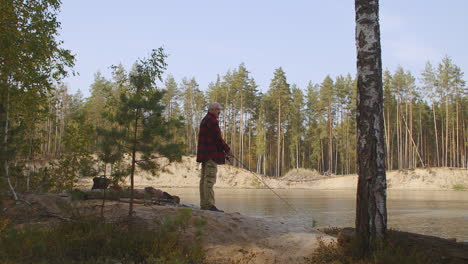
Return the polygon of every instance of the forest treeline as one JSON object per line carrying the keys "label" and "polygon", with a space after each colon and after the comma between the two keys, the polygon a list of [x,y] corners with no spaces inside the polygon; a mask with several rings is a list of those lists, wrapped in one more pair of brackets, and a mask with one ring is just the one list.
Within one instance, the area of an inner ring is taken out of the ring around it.
{"label": "forest treeline", "polygon": [[[61,24],[56,20],[61,2],[47,1],[26,3],[15,1],[1,4],[0,42],[3,46],[0,50],[0,156],[1,185],[11,188],[55,190],[71,189],[78,176],[102,175],[120,178],[133,174],[136,166],[156,172],[158,167],[153,161],[163,156],[176,161],[182,155],[195,155],[199,122],[206,113],[209,102],[220,102],[223,107],[220,122],[224,137],[237,158],[231,161],[234,166],[242,167],[270,176],[280,177],[293,168],[314,169],[326,175],[356,173],[356,79],[350,74],[324,77],[323,81],[300,87],[287,78],[287,73],[280,67],[273,72],[269,87],[259,87],[245,64],[220,75],[206,87],[200,87],[195,78],[176,79],[169,74],[163,79],[166,68],[166,55],[162,48],[154,50],[148,58],[139,60],[128,70],[121,65],[112,66],[112,76],[108,79],[98,72],[90,88],[91,95],[84,99],[81,93],[71,94],[68,87],[61,82],[72,70],[75,60],[73,53],[61,47],[62,42],[56,39]],[[399,66],[394,72],[383,71],[385,137],[386,143],[386,166],[387,170],[422,167],[467,167],[468,134],[467,130],[468,98],[463,72],[447,55],[434,66],[428,62],[419,77]],[[124,155],[132,156],[132,167],[124,166]]]}
{"label": "forest treeline", "polygon": [[[174,131],[173,143],[183,144],[185,155],[195,155],[199,123],[207,111],[207,105],[211,102],[220,102],[224,110],[220,118],[220,124],[225,138],[238,160],[231,161],[236,166],[240,166],[271,176],[280,176],[294,168],[315,169],[324,174],[348,174],[356,172],[356,121],[356,81],[350,74],[333,77],[327,75],[321,83],[309,83],[307,87],[299,87],[287,80],[286,73],[282,68],[275,69],[268,89],[263,93],[245,65],[241,63],[236,69],[230,70],[209,84],[208,89],[201,89],[195,78],[184,78],[179,81],[170,75],[158,86],[164,93],[160,103],[164,107],[163,115],[166,120],[179,119],[184,124]],[[421,76],[416,77],[410,72],[399,66],[394,72],[385,71],[383,75],[385,132],[387,151],[386,166],[388,170],[421,167],[467,167],[467,127],[468,103],[463,73],[448,56],[434,67],[428,62]],[[127,70],[120,65],[115,67],[111,78],[107,79],[98,72],[90,88],[91,96],[84,99],[80,93],[70,95],[64,84],[51,91],[47,98],[47,105],[41,115],[35,111],[36,124],[23,142],[29,151],[22,159],[56,159],[71,151],[100,152],[100,138],[97,131],[112,126],[104,115],[117,109],[121,92],[130,89]]]}

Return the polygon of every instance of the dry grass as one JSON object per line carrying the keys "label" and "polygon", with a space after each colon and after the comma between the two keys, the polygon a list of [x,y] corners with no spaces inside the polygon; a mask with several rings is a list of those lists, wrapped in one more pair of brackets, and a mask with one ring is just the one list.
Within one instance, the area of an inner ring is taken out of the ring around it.
{"label": "dry grass", "polygon": [[458,264],[465,263],[468,259],[467,253],[464,253],[468,247],[465,245],[444,239],[411,233],[390,230],[386,241],[379,245],[375,246],[372,253],[364,256],[359,248],[359,242],[351,235],[354,231],[348,228],[344,230],[339,228],[326,228],[322,230],[328,234],[334,236],[338,233],[338,242],[333,242],[327,243],[319,239],[319,246],[308,260],[310,263],[325,264],[430,264]]}
{"label": "dry grass", "polygon": [[[155,228],[136,218],[128,218],[106,223],[102,218],[90,217],[82,218],[67,222],[44,224],[32,224],[17,226],[11,225],[9,219],[2,218],[0,222],[0,263],[203,263],[203,252],[200,244],[201,232],[197,233],[197,237],[189,242],[180,235],[191,223],[191,211],[181,211],[180,215],[174,218],[169,218]],[[200,230],[204,223],[195,223]]]}
{"label": "dry grass", "polygon": [[301,168],[297,168],[299,169],[293,169],[289,171],[281,178],[282,180],[297,181],[306,181],[319,179],[324,178],[317,170],[313,170]]}

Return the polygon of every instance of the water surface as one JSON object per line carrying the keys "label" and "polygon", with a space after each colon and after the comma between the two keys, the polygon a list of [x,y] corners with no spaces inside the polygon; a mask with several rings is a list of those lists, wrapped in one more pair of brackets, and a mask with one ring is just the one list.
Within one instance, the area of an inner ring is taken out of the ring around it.
{"label": "water surface", "polygon": [[[354,227],[355,216],[356,192],[349,190],[295,190],[275,189],[274,191],[286,200],[293,208],[286,204],[268,189],[215,189],[217,207],[228,212],[237,212],[247,215],[274,219],[303,226],[334,227]],[[446,191],[429,191],[389,190],[387,198],[388,227],[403,231],[413,232],[447,238],[457,238],[457,240],[468,241],[468,192]],[[171,188],[165,190],[171,194],[180,196],[181,201],[198,205],[199,201],[198,188]]]}

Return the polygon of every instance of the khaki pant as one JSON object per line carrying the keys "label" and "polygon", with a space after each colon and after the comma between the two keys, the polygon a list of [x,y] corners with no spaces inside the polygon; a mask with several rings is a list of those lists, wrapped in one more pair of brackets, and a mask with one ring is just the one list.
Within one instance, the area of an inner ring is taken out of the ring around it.
{"label": "khaki pant", "polygon": [[201,175],[200,184],[200,205],[201,209],[209,209],[215,205],[215,200],[213,187],[216,182],[217,164],[213,160],[209,160],[202,163]]}

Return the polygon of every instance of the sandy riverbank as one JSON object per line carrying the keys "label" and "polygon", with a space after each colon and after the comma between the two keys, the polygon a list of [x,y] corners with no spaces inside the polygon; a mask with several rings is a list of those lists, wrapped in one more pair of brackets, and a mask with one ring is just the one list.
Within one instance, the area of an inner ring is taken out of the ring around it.
{"label": "sandy riverbank", "polygon": [[[263,188],[264,186],[259,179],[260,178],[272,188],[299,189],[356,189],[357,183],[357,174],[341,176],[323,176],[313,171],[301,169],[297,170],[293,170],[283,177],[278,179],[267,177],[257,174],[255,175],[248,170],[242,169],[227,164],[218,167],[218,176],[215,188]],[[421,169],[394,171],[387,171],[387,183],[389,189],[404,190],[452,190],[454,186],[463,186],[468,189],[468,170],[464,169],[440,168],[426,168]],[[194,157],[183,157],[182,162],[169,163],[167,159],[161,159],[160,164],[161,168],[158,176],[152,176],[149,172],[138,171],[135,180],[136,186],[140,187],[151,186],[159,188],[168,187],[198,187],[200,170],[200,164],[196,162]],[[92,178],[80,179],[79,185],[88,186],[92,185]]]}

